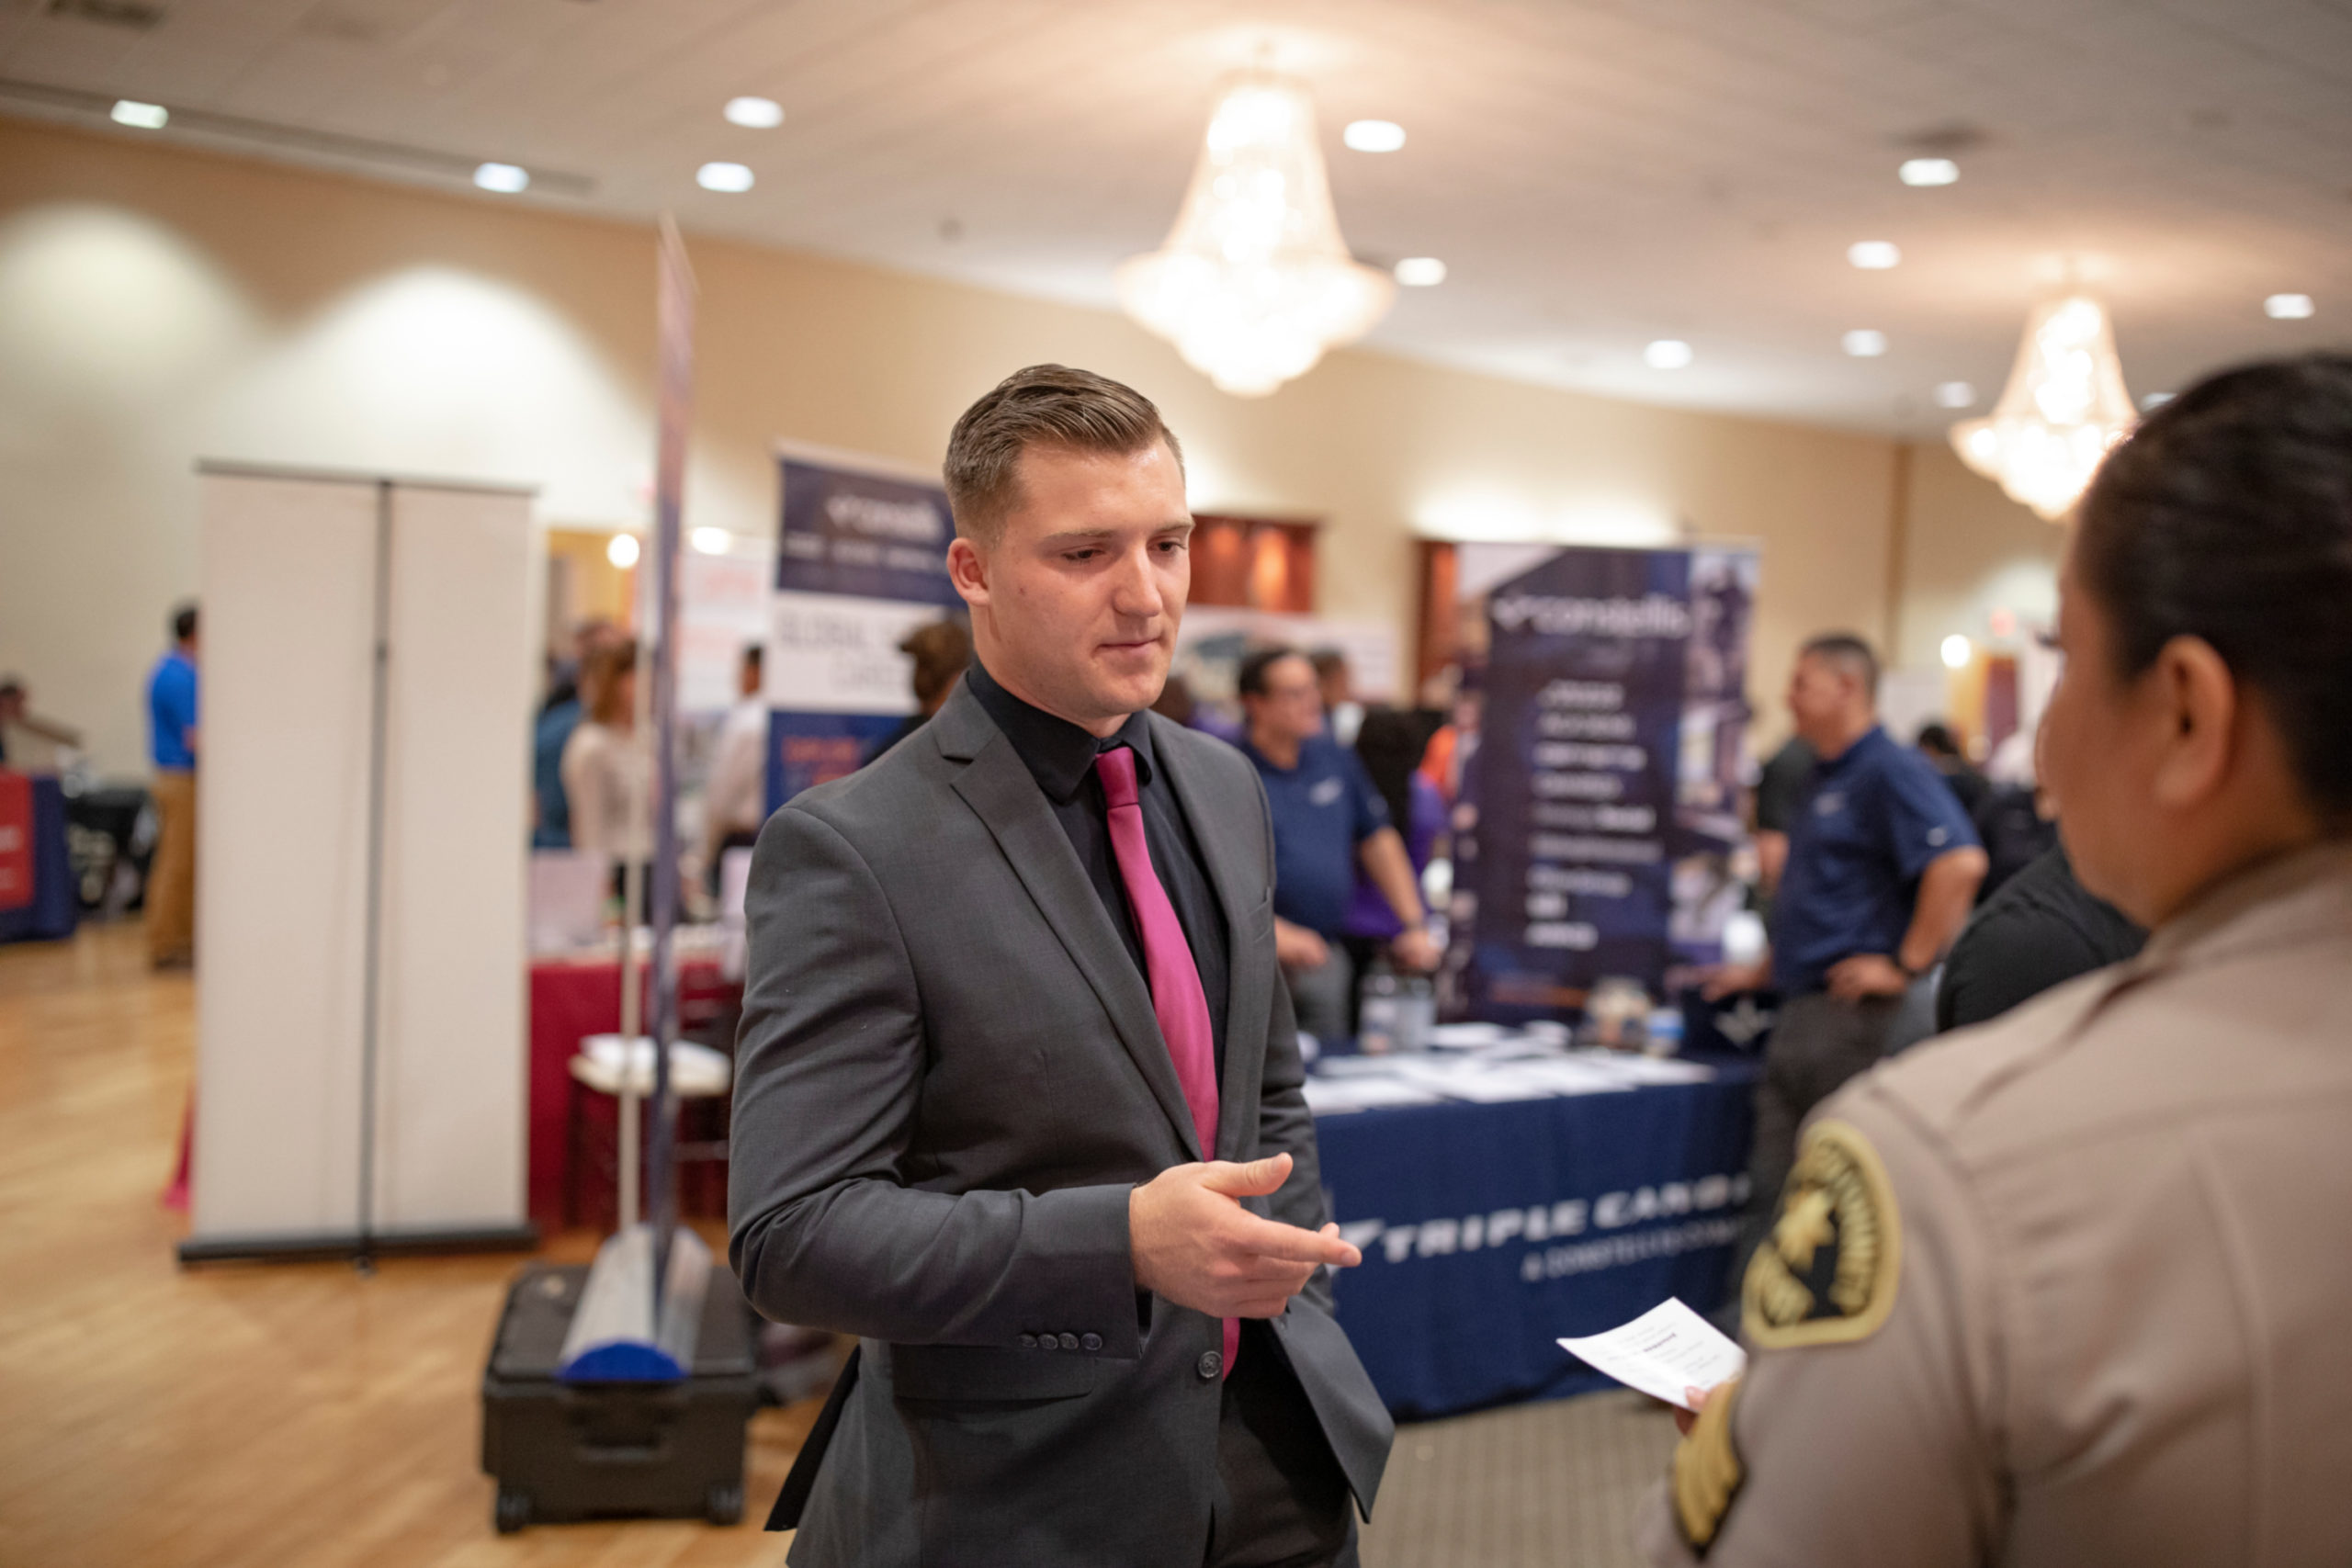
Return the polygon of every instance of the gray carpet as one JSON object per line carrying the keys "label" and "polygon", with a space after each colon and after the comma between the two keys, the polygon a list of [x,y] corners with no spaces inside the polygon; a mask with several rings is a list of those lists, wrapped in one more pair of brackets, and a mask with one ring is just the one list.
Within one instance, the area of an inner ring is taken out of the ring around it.
{"label": "gray carpet", "polygon": [[1635,1506],[1663,1476],[1676,1436],[1666,1408],[1630,1392],[1613,1391],[1400,1427],[1391,1461],[1382,1483],[1375,1519],[1363,1532],[1362,1556],[1364,1568],[1631,1568],[1640,1562],[1631,1538]]}

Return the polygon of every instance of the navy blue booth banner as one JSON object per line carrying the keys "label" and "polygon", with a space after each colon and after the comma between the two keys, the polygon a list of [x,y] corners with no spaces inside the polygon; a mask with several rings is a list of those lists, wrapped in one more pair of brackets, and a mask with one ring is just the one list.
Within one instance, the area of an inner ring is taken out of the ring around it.
{"label": "navy blue booth banner", "polygon": [[1487,591],[1479,725],[1455,818],[1453,941],[1443,980],[1450,1012],[1510,1021],[1579,1010],[1595,982],[1615,976],[1640,982],[1655,999],[1668,994],[1677,968],[1717,959],[1724,923],[1744,896],[1731,862],[1744,837],[1740,817],[1747,647],[1758,558],[1744,547],[1653,550],[1566,547]]}
{"label": "navy blue booth banner", "polygon": [[1579,1393],[1608,1382],[1554,1342],[1616,1326],[1674,1295],[1703,1314],[1722,1302],[1747,1177],[1754,1066],[1733,1059],[1717,1065],[1714,1080],[1546,1100],[1367,1110],[1317,1118],[1322,1176],[1343,1235],[1363,1252],[1363,1263],[1335,1277],[1339,1318],[1387,1406],[1400,1417],[1425,1418],[1509,1401]]}
{"label": "navy blue booth banner", "polygon": [[781,503],[774,615],[764,670],[765,697],[771,711],[767,796],[770,810],[804,789],[851,772],[914,710],[906,659],[897,646],[911,628],[962,608],[944,564],[953,522],[941,486],[864,459],[787,453],[779,458]]}

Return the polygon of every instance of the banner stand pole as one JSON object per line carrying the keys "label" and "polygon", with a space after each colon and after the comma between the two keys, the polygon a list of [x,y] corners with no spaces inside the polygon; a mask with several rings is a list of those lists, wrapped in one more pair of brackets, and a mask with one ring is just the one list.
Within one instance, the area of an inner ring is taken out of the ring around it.
{"label": "banner stand pole", "polygon": [[377,480],[367,842],[356,1242],[352,1262],[361,1275],[373,1273],[374,1215],[378,1059],[380,1030],[380,980],[384,833],[389,704],[391,481]]}

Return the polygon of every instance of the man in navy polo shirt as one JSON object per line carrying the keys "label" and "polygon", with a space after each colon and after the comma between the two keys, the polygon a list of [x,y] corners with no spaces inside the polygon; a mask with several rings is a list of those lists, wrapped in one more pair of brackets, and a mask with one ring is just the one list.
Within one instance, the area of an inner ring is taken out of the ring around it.
{"label": "man in navy polo shirt", "polygon": [[1734,1303],[1747,1258],[1769,1227],[1793,1160],[1799,1123],[1827,1095],[1881,1059],[1905,993],[1934,966],[1964,924],[1988,864],[1969,818],[1941,775],[1922,754],[1894,740],[1879,727],[1875,708],[1878,663],[1869,646],[1856,636],[1835,634],[1815,637],[1800,653],[1787,695],[1797,734],[1818,758],[1800,791],[1789,829],[1787,862],[1770,913],[1770,954],[1759,964],[1722,970],[1710,989],[1717,995],[1772,983],[1783,998],[1757,1089],[1750,1195],[1733,1275]]}
{"label": "man in navy polo shirt", "polygon": [[1357,758],[1325,732],[1317,671],[1306,655],[1280,647],[1252,654],[1241,666],[1238,683],[1249,727],[1242,749],[1258,768],[1271,811],[1276,863],[1273,899],[1276,943],[1301,1029],[1325,1040],[1346,1033],[1353,968],[1338,939],[1344,923],[1359,863],[1404,925],[1391,950],[1399,965],[1419,971],[1435,967],[1438,958],[1408,853],[1381,798]]}

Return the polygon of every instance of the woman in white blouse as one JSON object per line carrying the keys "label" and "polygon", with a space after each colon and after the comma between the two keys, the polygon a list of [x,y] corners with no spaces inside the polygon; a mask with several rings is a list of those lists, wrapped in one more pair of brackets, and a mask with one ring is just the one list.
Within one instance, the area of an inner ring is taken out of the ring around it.
{"label": "woman in white blouse", "polygon": [[635,640],[628,639],[598,647],[584,660],[581,681],[585,716],[573,731],[563,750],[559,771],[570,807],[571,841],[574,849],[602,852],[617,869],[632,862],[642,863],[650,859],[652,847],[651,798],[653,762],[650,746],[635,727]]}

